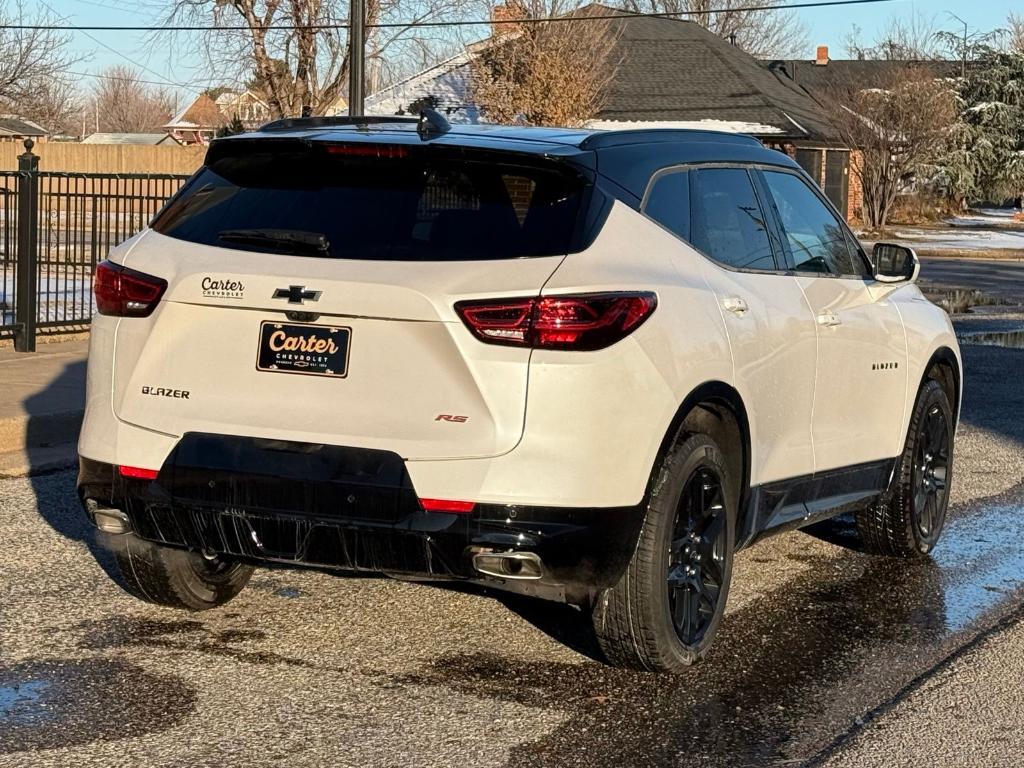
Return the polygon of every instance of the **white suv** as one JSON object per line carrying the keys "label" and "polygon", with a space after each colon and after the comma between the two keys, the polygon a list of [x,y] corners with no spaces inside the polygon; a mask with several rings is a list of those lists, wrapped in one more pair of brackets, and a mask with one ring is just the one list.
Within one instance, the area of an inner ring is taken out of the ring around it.
{"label": "white suv", "polygon": [[735,551],[767,535],[853,511],[870,552],[922,556],[935,546],[946,512],[961,386],[960,353],[948,317],[916,288],[917,257],[901,246],[879,245],[872,263],[817,188],[790,158],[745,136],[675,130],[606,132],[517,128],[451,128],[435,113],[420,119],[291,119],[211,144],[204,166],[143,232],[115,249],[98,268],[79,488],[88,516],[110,536],[128,591],[153,602],[197,610],[224,604],[242,589],[256,564],[269,562],[387,573],[405,578],[468,580],[586,607],[609,662],[654,670],[679,670],[705,654],[723,614]]}

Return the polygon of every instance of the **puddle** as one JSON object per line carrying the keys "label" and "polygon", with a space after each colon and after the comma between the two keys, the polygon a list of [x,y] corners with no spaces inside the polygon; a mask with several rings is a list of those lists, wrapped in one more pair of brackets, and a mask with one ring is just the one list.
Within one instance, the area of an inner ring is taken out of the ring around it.
{"label": "puddle", "polygon": [[7,719],[11,719],[19,712],[35,703],[46,689],[48,682],[41,680],[28,680],[21,683],[17,683],[9,686],[0,686],[0,725]]}
{"label": "puddle", "polygon": [[176,676],[150,674],[138,666],[115,660],[94,659],[35,662],[0,666],[0,754],[63,747],[124,738],[169,729],[184,721],[194,711],[196,698],[195,692]]}
{"label": "puddle", "polygon": [[995,346],[1018,349],[1024,348],[1024,329],[1019,330],[992,332],[976,332],[963,334],[958,337],[961,344],[969,344],[991,346]]}
{"label": "puddle", "polygon": [[953,633],[964,628],[1004,600],[1008,595],[1024,587],[1024,504],[992,507],[980,515],[957,519],[945,530],[933,555],[934,562],[943,572],[943,583],[946,629]]}
{"label": "puddle", "polygon": [[322,667],[310,660],[288,656],[259,647],[267,638],[266,632],[254,629],[219,628],[194,620],[153,620],[121,616],[79,623],[78,628],[84,632],[80,647],[91,650],[104,650],[131,646],[174,652],[197,653],[257,665],[282,665],[300,668],[339,670],[335,667]]}

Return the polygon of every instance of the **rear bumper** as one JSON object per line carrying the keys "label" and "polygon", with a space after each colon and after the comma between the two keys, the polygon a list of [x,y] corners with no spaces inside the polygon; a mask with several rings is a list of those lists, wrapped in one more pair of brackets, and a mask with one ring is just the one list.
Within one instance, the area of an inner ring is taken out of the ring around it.
{"label": "rear bumper", "polygon": [[[87,511],[98,505],[124,511],[136,536],[161,544],[227,555],[251,561],[377,572],[417,579],[462,579],[564,602],[583,603],[618,580],[635,548],[642,519],[640,507],[580,508],[479,504],[468,514],[423,511],[402,459],[392,452],[190,433],[182,438],[152,481],[122,477],[114,465],[81,458],[78,489]],[[534,579],[505,579],[487,575],[474,568],[473,555],[484,552],[530,552],[541,558],[542,576]]]}

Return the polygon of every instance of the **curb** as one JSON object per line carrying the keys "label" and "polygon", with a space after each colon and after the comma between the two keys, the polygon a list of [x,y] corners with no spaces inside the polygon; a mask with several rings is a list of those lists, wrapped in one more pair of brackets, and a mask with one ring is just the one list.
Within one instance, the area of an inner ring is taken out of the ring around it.
{"label": "curb", "polygon": [[20,416],[0,419],[0,454],[30,451],[34,449],[76,443],[81,427],[84,411],[79,409],[57,413]]}
{"label": "curb", "polygon": [[66,444],[4,453],[0,453],[0,480],[42,475],[72,468],[77,465],[77,446],[74,442]]}

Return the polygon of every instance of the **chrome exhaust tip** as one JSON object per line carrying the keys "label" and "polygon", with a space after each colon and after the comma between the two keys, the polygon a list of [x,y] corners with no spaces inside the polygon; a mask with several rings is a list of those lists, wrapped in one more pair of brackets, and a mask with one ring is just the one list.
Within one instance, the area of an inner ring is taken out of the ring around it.
{"label": "chrome exhaust tip", "polygon": [[507,552],[479,552],[473,555],[473,567],[482,574],[502,579],[521,580],[535,580],[543,577],[543,566],[540,558],[536,553],[519,551]]}
{"label": "chrome exhaust tip", "polygon": [[132,529],[129,518],[123,511],[112,508],[102,507],[94,499],[86,499],[86,507],[96,527],[106,533],[116,535],[130,533]]}

